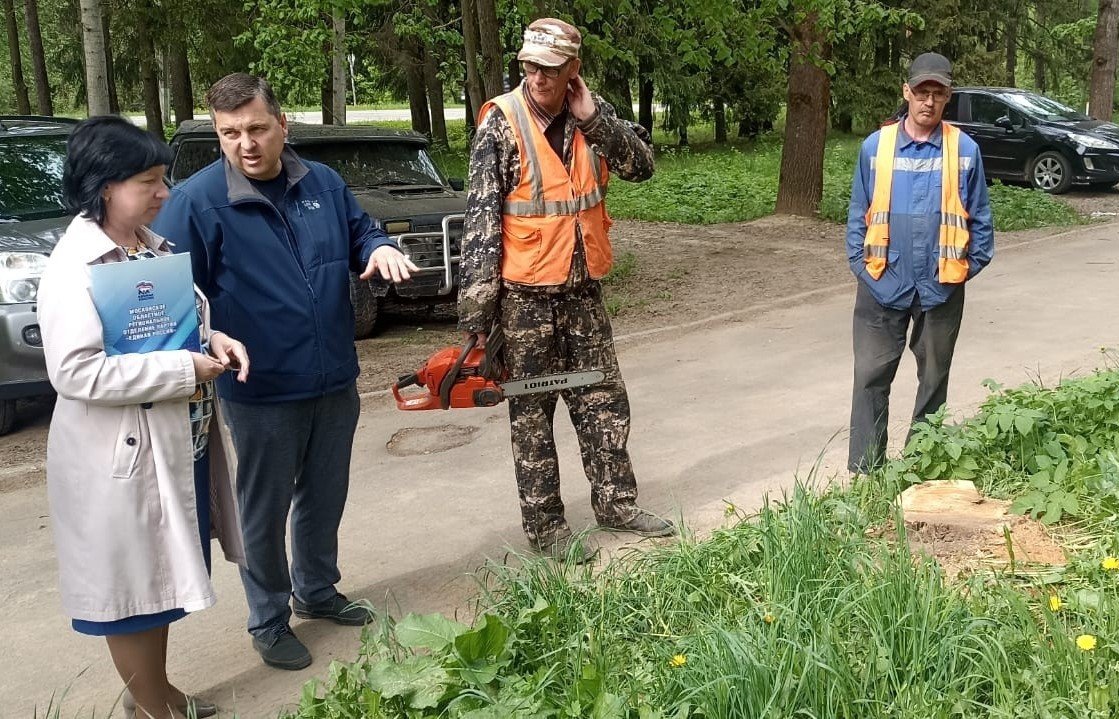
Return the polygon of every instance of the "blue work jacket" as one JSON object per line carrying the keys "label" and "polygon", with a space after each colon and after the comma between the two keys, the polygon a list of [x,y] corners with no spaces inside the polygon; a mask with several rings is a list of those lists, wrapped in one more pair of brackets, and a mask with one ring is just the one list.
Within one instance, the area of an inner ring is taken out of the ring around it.
{"label": "blue work jacket", "polygon": [[[926,142],[915,141],[904,131],[904,117],[898,133],[893,172],[889,227],[889,244],[886,271],[877,281],[866,270],[863,248],[867,227],[865,216],[873,194],[876,156],[880,131],[874,132],[863,142],[853,180],[846,235],[847,253],[852,273],[868,287],[879,304],[896,309],[909,309],[918,299],[922,309],[927,310],[942,304],[951,296],[957,285],[940,283],[938,275],[941,190],[942,129],[938,128]],[[988,194],[978,145],[962,131],[960,137],[960,197],[969,217],[968,280],[979,273],[993,258],[994,238]]]}

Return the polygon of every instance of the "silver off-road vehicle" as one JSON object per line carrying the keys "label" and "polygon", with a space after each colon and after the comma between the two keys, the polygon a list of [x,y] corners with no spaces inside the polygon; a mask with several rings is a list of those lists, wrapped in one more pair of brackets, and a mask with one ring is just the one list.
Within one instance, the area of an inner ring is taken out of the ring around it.
{"label": "silver off-road vehicle", "polygon": [[13,427],[17,400],[52,393],[44,363],[41,334],[36,315],[36,303],[39,278],[45,267],[47,258],[72,217],[62,205],[61,181],[67,138],[76,121],[63,118],[28,116],[0,116],[0,435],[9,432]]}

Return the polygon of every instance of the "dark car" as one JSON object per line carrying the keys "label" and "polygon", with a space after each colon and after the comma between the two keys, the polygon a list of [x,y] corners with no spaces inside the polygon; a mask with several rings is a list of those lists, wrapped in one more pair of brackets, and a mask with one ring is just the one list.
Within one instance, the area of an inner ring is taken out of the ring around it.
{"label": "dark car", "polygon": [[[412,280],[395,286],[379,280],[361,281],[356,274],[351,276],[351,297],[355,312],[355,338],[365,337],[373,332],[382,301],[389,295],[397,302],[433,304],[451,302],[458,285],[459,246],[462,234],[465,197],[461,180],[446,180],[428,152],[429,139],[417,133],[367,126],[332,127],[288,122],[288,142],[301,157],[328,165],[341,175],[359,202],[421,270]],[[170,141],[174,156],[167,175],[170,183],[177,184],[220,157],[220,147],[211,121],[183,122]]]}
{"label": "dark car", "polygon": [[0,435],[9,432],[14,424],[16,400],[52,393],[45,369],[41,335],[36,314],[38,283],[49,255],[72,217],[62,205],[61,181],[67,138],[76,121],[63,118],[28,116],[0,116]]}
{"label": "dark car", "polygon": [[1066,192],[1073,184],[1107,188],[1119,182],[1119,125],[1093,119],[1048,97],[1019,89],[987,87],[961,87],[955,89],[945,112],[944,119],[957,125],[979,144],[987,177],[1016,182],[1026,182],[1043,191],[1056,194]]}

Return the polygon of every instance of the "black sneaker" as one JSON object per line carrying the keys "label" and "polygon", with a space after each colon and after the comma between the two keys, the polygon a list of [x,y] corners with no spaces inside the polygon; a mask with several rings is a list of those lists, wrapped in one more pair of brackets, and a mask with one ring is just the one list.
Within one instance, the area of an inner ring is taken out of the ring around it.
{"label": "black sneaker", "polygon": [[664,537],[676,535],[677,531],[674,525],[671,521],[661,518],[643,509],[637,508],[636,515],[626,522],[612,525],[603,525],[606,529],[619,532],[627,532],[637,534],[644,537]]}
{"label": "black sneaker", "polygon": [[289,627],[285,626],[276,632],[265,633],[260,636],[254,636],[252,641],[253,647],[257,650],[265,664],[276,668],[288,670],[296,670],[304,668],[311,664],[312,658],[308,649],[294,634]]}
{"label": "black sneaker", "polygon": [[346,596],[337,592],[333,598],[324,602],[311,605],[305,604],[298,599],[293,597],[293,611],[296,616],[303,619],[328,619],[338,624],[348,626],[362,626],[372,620],[373,615],[367,608],[350,602]]}

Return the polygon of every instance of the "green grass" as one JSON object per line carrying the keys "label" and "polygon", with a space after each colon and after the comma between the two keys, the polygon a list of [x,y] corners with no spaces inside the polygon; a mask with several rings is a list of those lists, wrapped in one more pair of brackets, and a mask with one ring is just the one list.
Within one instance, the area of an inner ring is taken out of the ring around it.
{"label": "green grass", "polygon": [[[1108,717],[1119,715],[1119,574],[1105,558],[1119,553],[1113,529],[1119,484],[1119,371],[1112,369],[1050,388],[1032,386],[994,393],[976,416],[951,429],[936,421],[884,470],[845,486],[820,486],[811,478],[749,517],[728,504],[731,525],[702,540],[686,535],[679,542],[618,559],[599,572],[530,559],[522,568],[491,565],[479,578],[483,590],[477,621],[471,627],[434,615],[387,619],[366,633],[358,662],[334,665],[325,683],[308,683],[295,716],[305,719],[356,717],[711,719],[818,717],[845,719]],[[1058,452],[1050,443],[1076,449],[1078,466],[1061,480],[1077,493],[1107,496],[1107,501],[1082,503],[1065,517],[1081,540],[1067,567],[1038,572],[976,570],[950,582],[934,562],[910,554],[903,531],[866,532],[867,528],[898,526],[891,501],[909,482],[925,478],[972,475],[989,491],[1021,497],[1022,483],[1005,482],[1007,473],[1037,471],[1036,456]]]}
{"label": "green grass", "polygon": [[[776,201],[783,138],[772,133],[755,140],[733,140],[727,145],[714,145],[712,128],[708,125],[691,129],[691,147],[677,147],[672,138],[659,130],[653,135],[656,143],[656,171],[652,179],[640,184],[612,179],[609,191],[609,210],[614,218],[698,224],[748,221],[772,214]],[[989,188],[996,231],[1007,231],[1074,224],[1084,221],[1073,208],[1058,199],[1030,189],[996,183]],[[851,182],[862,136],[834,135],[828,139],[825,149],[823,188],[819,217],[838,223],[846,223]],[[435,159],[448,177],[468,177],[468,155],[464,122],[449,122],[449,148],[435,148]],[[409,122],[375,123],[400,129],[409,129]]]}

